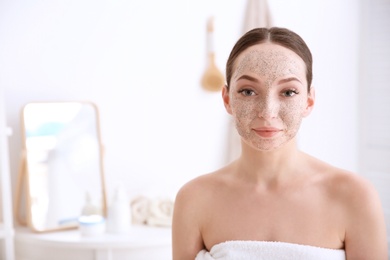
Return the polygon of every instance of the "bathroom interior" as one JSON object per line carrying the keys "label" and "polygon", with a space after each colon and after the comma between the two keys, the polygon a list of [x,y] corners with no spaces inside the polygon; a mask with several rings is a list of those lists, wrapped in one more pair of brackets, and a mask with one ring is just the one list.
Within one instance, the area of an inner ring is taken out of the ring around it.
{"label": "bathroom interior", "polygon": [[[20,1],[0,1],[0,187],[1,191],[0,210],[0,259],[12,260],[63,259],[171,259],[170,225],[175,196],[180,187],[192,178],[219,168],[234,159],[237,150],[229,116],[225,111],[219,89],[206,89],[201,79],[210,64],[210,52],[213,56],[215,65],[222,76],[230,50],[243,31],[246,18],[255,7],[247,8],[252,3],[265,1],[222,0],[108,1],[77,0],[65,1]],[[390,239],[390,106],[388,74],[390,61],[390,0],[332,0],[328,1],[296,0],[268,0],[266,13],[270,16],[271,25],[289,28],[301,35],[311,49],[314,59],[313,85],[316,90],[316,105],[311,115],[303,121],[298,138],[300,149],[329,163],[364,176],[376,187],[381,198],[387,226],[388,244]],[[62,135],[66,151],[58,156],[67,157],[65,161],[50,161],[58,170],[55,175],[39,166],[40,174],[33,174],[31,159],[40,156],[27,150],[34,144],[41,150],[54,144],[40,138],[28,141],[38,123],[51,123],[49,131],[57,131],[69,117],[75,118],[76,111],[82,111],[77,125],[71,125],[67,130],[80,138],[87,135],[94,140],[83,139],[83,145],[71,150],[66,134]],[[92,216],[106,216],[101,219],[86,218],[84,228],[80,220],[83,211],[97,212]],[[40,219],[49,206],[57,223],[49,223]],[[43,201],[37,203],[36,194],[44,194]],[[77,169],[70,176],[68,167]],[[213,27],[211,33],[208,26],[211,20]]]}

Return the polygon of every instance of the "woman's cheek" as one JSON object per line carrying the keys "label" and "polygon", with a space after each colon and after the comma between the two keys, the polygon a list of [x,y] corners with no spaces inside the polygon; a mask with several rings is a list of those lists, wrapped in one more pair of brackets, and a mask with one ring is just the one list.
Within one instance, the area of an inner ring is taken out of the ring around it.
{"label": "woman's cheek", "polygon": [[302,102],[290,102],[284,104],[280,107],[280,111],[279,114],[286,127],[289,132],[294,132],[298,131],[299,128],[303,117],[303,113],[304,105]]}
{"label": "woman's cheek", "polygon": [[236,110],[236,116],[239,120],[240,119],[247,121],[245,120],[249,120],[254,117],[252,116],[253,112],[253,108],[252,110],[249,106],[244,106],[242,107],[238,107]]}
{"label": "woman's cheek", "polygon": [[250,126],[252,122],[256,116],[256,106],[255,102],[243,102],[240,100],[234,99],[231,104],[233,114],[236,123],[236,127],[238,131],[241,135],[246,135],[245,133],[251,132],[250,131]]}

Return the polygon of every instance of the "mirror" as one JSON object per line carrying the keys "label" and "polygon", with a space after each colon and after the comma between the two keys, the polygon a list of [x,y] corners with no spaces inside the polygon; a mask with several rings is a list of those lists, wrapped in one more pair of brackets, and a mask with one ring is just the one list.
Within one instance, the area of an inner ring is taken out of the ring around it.
{"label": "mirror", "polygon": [[22,111],[22,130],[24,149],[24,171],[26,191],[27,223],[35,231],[40,232],[73,228],[78,227],[78,221],[88,196],[104,217],[106,212],[106,201],[102,157],[102,149],[99,124],[98,110],[95,104],[88,102],[35,102],[26,104]]}

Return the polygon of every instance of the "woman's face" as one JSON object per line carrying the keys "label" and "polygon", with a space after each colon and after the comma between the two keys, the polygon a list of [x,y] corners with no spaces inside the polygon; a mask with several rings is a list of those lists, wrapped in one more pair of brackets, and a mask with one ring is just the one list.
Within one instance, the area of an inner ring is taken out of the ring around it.
{"label": "woman's face", "polygon": [[245,142],[255,148],[262,151],[273,150],[285,144],[295,137],[299,129],[302,119],[310,113],[314,102],[313,92],[309,95],[307,89],[305,62],[294,52],[284,47],[271,43],[262,43],[249,48],[239,55],[235,62],[229,90],[225,87],[223,91],[223,97],[226,109],[234,117],[237,130]]}

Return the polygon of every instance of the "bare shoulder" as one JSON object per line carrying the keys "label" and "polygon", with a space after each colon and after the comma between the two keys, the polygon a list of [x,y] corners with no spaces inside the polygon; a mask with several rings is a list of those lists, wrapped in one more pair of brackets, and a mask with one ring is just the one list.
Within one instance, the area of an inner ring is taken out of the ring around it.
{"label": "bare shoulder", "polygon": [[204,244],[202,232],[202,223],[204,218],[207,217],[206,209],[209,205],[208,201],[222,180],[223,178],[223,169],[219,170],[219,171],[202,175],[191,180],[182,186],[178,192],[175,199],[172,226],[172,239],[173,259],[194,259],[197,253],[204,248]]}
{"label": "bare shoulder", "polygon": [[212,173],[208,173],[197,177],[189,181],[182,186],[179,190],[176,196],[176,201],[188,202],[192,202],[202,200],[203,197],[207,197],[209,192],[212,192],[213,188],[218,185],[218,175],[217,171]]}
{"label": "bare shoulder", "polygon": [[318,164],[322,177],[323,186],[326,187],[327,193],[334,205],[338,205],[341,213],[339,216],[343,219],[343,225],[345,230],[344,241],[347,257],[349,259],[387,259],[387,245],[386,228],[383,211],[379,195],[372,183],[360,175],[320,162]]}
{"label": "bare shoulder", "polygon": [[362,199],[372,199],[376,197],[376,193],[375,189],[371,183],[367,180],[358,174],[334,167],[329,170],[329,180],[331,185],[331,189],[344,200],[347,202],[352,202],[356,200],[360,201]]}
{"label": "bare shoulder", "polygon": [[335,197],[337,199],[351,212],[358,210],[366,210],[373,207],[381,207],[379,197],[377,192],[375,188],[370,181],[359,175],[359,174],[348,171],[334,167],[330,167],[328,176],[329,180],[329,190]]}
{"label": "bare shoulder", "polygon": [[220,170],[218,171],[201,175],[189,181],[182,186],[177,193],[175,201],[175,210],[192,216],[192,218],[197,217],[196,221],[200,221],[200,217],[203,217],[204,214],[199,214],[196,212],[205,212],[206,208],[204,208],[209,206],[210,198],[212,198],[214,192],[217,192],[219,187],[221,187],[221,182],[223,182],[222,172]]}
{"label": "bare shoulder", "polygon": [[207,199],[215,192],[227,181],[225,177],[229,171],[229,165],[214,172],[201,175],[189,181],[183,185],[180,189],[177,194],[176,200],[190,201]]}
{"label": "bare shoulder", "polygon": [[354,202],[358,202],[360,204],[363,202],[378,202],[379,198],[376,190],[374,186],[368,180],[356,173],[351,172],[343,169],[338,168],[319,160],[314,158],[310,158],[310,169],[318,174],[318,178],[326,189],[331,197],[342,202],[348,205],[352,206]]}
{"label": "bare shoulder", "polygon": [[347,257],[353,259],[387,259],[387,247],[386,226],[380,198],[377,191],[370,182],[356,174],[348,173],[341,173],[336,179],[340,184],[339,191],[341,194],[342,202],[346,209],[345,214],[345,245]]}

